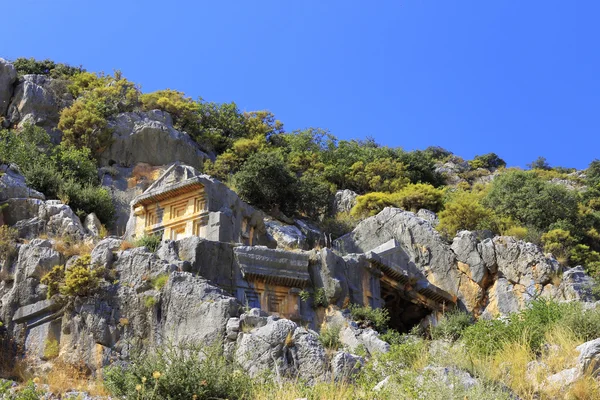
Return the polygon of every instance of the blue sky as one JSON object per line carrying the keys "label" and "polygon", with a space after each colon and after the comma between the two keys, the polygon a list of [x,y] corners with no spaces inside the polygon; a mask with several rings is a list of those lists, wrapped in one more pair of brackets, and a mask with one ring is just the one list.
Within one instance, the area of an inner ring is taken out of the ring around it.
{"label": "blue sky", "polygon": [[467,159],[494,150],[511,165],[523,166],[542,154],[553,165],[583,168],[594,158],[600,158],[600,23],[600,1],[500,0],[321,1],[258,1],[52,0],[20,0],[3,4],[0,57],[12,59],[22,56],[44,58],[83,66],[92,71],[122,70],[126,77],[140,84],[145,92],[165,88],[179,89],[192,97],[221,102],[235,101],[242,110],[268,109],[283,121],[287,130],[321,126],[342,139],[373,137],[380,143],[409,150],[440,145]]}

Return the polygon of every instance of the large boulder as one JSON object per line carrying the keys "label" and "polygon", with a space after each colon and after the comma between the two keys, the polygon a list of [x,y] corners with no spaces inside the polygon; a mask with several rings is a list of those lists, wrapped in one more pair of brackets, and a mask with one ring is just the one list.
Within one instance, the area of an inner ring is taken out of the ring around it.
{"label": "large boulder", "polygon": [[333,202],[333,213],[335,214],[345,212],[349,212],[355,205],[357,200],[358,194],[353,191],[348,189],[346,189],[337,191],[334,197]]}
{"label": "large boulder", "polygon": [[343,254],[368,252],[392,240],[396,240],[401,251],[397,252],[393,262],[417,279],[426,278],[430,282],[454,296],[458,295],[461,273],[457,267],[456,256],[450,247],[428,221],[418,217],[414,213],[395,208],[387,207],[375,216],[365,219],[350,233],[334,241],[334,249]]}
{"label": "large boulder", "polygon": [[579,354],[577,361],[577,365],[578,371],[580,375],[587,373],[596,376],[600,373],[600,338],[599,338],[584,343],[576,348]]}
{"label": "large boulder", "polygon": [[158,110],[146,112],[136,112],[118,114],[109,125],[113,130],[111,145],[101,154],[100,161],[103,165],[110,165],[116,163],[123,166],[132,166],[141,162],[153,165],[163,165],[178,161],[192,166],[196,168],[201,168],[204,160],[208,158],[197,143],[193,141],[187,133],[176,130],[173,126],[172,118],[168,113]]}
{"label": "large boulder", "polygon": [[460,231],[454,239],[451,247],[456,255],[459,262],[459,267],[468,275],[470,279],[482,286],[488,274],[488,270],[486,264],[478,250],[478,243],[477,239],[473,233],[468,231]]}
{"label": "large boulder", "polygon": [[209,345],[215,342],[221,343],[225,337],[228,320],[239,315],[240,306],[236,299],[226,294],[220,288],[210,285],[208,281],[199,277],[195,277],[188,273],[175,272],[170,275],[169,280],[164,289],[164,297],[162,301],[162,314],[164,318],[162,329],[163,334],[172,344],[193,343]]}
{"label": "large boulder", "polygon": [[498,236],[493,239],[498,272],[512,283],[516,283],[527,286],[533,284],[544,285],[551,282],[552,278],[558,275],[562,270],[560,264],[553,258],[546,257],[539,247],[534,244],[525,242],[509,236]]}
{"label": "large boulder", "polygon": [[13,98],[7,112],[7,118],[10,124],[22,127],[26,124],[30,124],[42,127],[49,133],[54,142],[58,142],[61,136],[60,132],[56,129],[59,121],[61,109],[69,105],[72,101],[72,97],[67,88],[68,81],[60,79],[53,79],[43,75],[25,75],[19,81],[15,89]]}
{"label": "large boulder", "polygon": [[561,281],[554,294],[554,296],[557,300],[568,301],[575,301],[592,302],[595,300],[592,292],[595,283],[594,279],[587,274],[582,266],[578,266],[567,270],[563,273]]}
{"label": "large boulder", "polygon": [[40,279],[55,266],[60,264],[62,260],[60,254],[52,248],[52,242],[48,240],[36,239],[29,243],[20,246],[17,260],[11,269],[7,270],[6,274],[12,276],[12,285],[9,290],[3,292],[0,288],[0,319],[6,323],[10,322],[18,308],[32,304],[45,298],[45,287],[40,284]]}
{"label": "large boulder", "polygon": [[267,232],[275,239],[278,248],[288,249],[292,249],[296,248],[301,249],[305,249],[307,244],[307,238],[297,226],[293,225],[284,224],[276,220],[266,220],[265,225]]}
{"label": "large boulder", "polygon": [[28,199],[28,198],[45,200],[45,196],[41,193],[28,187],[25,179],[18,171],[15,165],[0,165],[0,202],[2,202],[12,198],[21,198]]}
{"label": "large boulder", "polygon": [[377,353],[385,353],[389,351],[390,345],[386,342],[380,339],[377,332],[370,328],[364,329],[360,329],[353,323],[351,323],[340,332],[340,340],[342,344],[348,348],[351,352],[355,352],[360,347],[364,348],[371,356]]}
{"label": "large boulder", "polygon": [[246,333],[241,333],[238,337],[235,358],[238,363],[252,376],[257,376],[269,370],[274,371],[281,376],[284,370],[288,369],[291,363],[291,359],[289,350],[293,342],[292,338],[297,326],[294,322],[284,319],[269,318],[267,324],[263,326]]}
{"label": "large boulder", "polygon": [[0,58],[0,117],[5,115],[9,105],[10,99],[12,98],[14,87],[14,85],[17,80],[17,73],[13,65],[4,59]]}

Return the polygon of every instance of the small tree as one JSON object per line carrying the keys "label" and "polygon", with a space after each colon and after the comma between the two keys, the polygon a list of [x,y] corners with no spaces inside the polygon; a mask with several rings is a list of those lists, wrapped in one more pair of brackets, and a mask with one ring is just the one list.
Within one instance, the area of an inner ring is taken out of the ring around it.
{"label": "small tree", "polygon": [[551,170],[551,166],[547,163],[547,161],[545,157],[540,156],[535,160],[528,164],[527,165],[530,169]]}
{"label": "small tree", "polygon": [[290,171],[280,155],[274,152],[254,154],[246,161],[240,170],[233,177],[233,183],[240,197],[251,204],[265,210],[280,210],[286,213],[292,214],[295,212],[297,203],[299,198],[298,187],[298,180]]}
{"label": "small tree", "polygon": [[469,165],[474,169],[482,168],[489,169],[495,169],[507,166],[506,165],[506,162],[502,159],[495,153],[490,153],[483,155],[476,155],[473,160],[469,161]]}

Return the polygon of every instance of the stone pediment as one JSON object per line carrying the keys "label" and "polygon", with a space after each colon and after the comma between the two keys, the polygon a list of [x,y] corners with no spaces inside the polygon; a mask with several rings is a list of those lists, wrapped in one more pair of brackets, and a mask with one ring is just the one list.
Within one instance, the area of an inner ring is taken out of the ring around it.
{"label": "stone pediment", "polygon": [[410,273],[408,266],[408,259],[400,245],[394,238],[366,253],[367,258],[380,269],[384,275],[384,279],[396,287],[400,289],[409,297],[415,300],[427,303],[428,306],[436,308],[452,306],[456,304],[456,298],[445,291],[430,283],[425,277]]}
{"label": "stone pediment", "polygon": [[309,258],[308,254],[304,253],[271,249],[260,246],[253,247],[247,246],[241,246],[234,249],[234,254],[244,278],[249,281],[257,280],[269,283],[290,287],[294,287],[303,288],[311,280],[308,272]]}

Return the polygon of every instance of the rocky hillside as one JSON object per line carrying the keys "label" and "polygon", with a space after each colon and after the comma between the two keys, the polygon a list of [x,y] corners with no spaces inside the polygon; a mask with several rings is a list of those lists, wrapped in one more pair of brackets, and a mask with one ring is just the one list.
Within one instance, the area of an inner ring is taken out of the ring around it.
{"label": "rocky hillside", "polygon": [[[494,153],[466,161],[438,147],[409,153],[367,141],[339,141],[319,128],[290,133],[267,111],[241,113],[235,105],[192,100],[173,90],[144,93],[120,74],[102,75],[48,61],[0,60],[0,155],[0,377],[0,396],[7,398],[67,398],[75,396],[146,398],[598,398],[600,363],[600,310],[597,305],[600,252],[600,164],[594,161],[586,172],[548,166],[541,157],[526,171],[510,168]],[[186,189],[197,197],[189,211],[179,213]]]}

